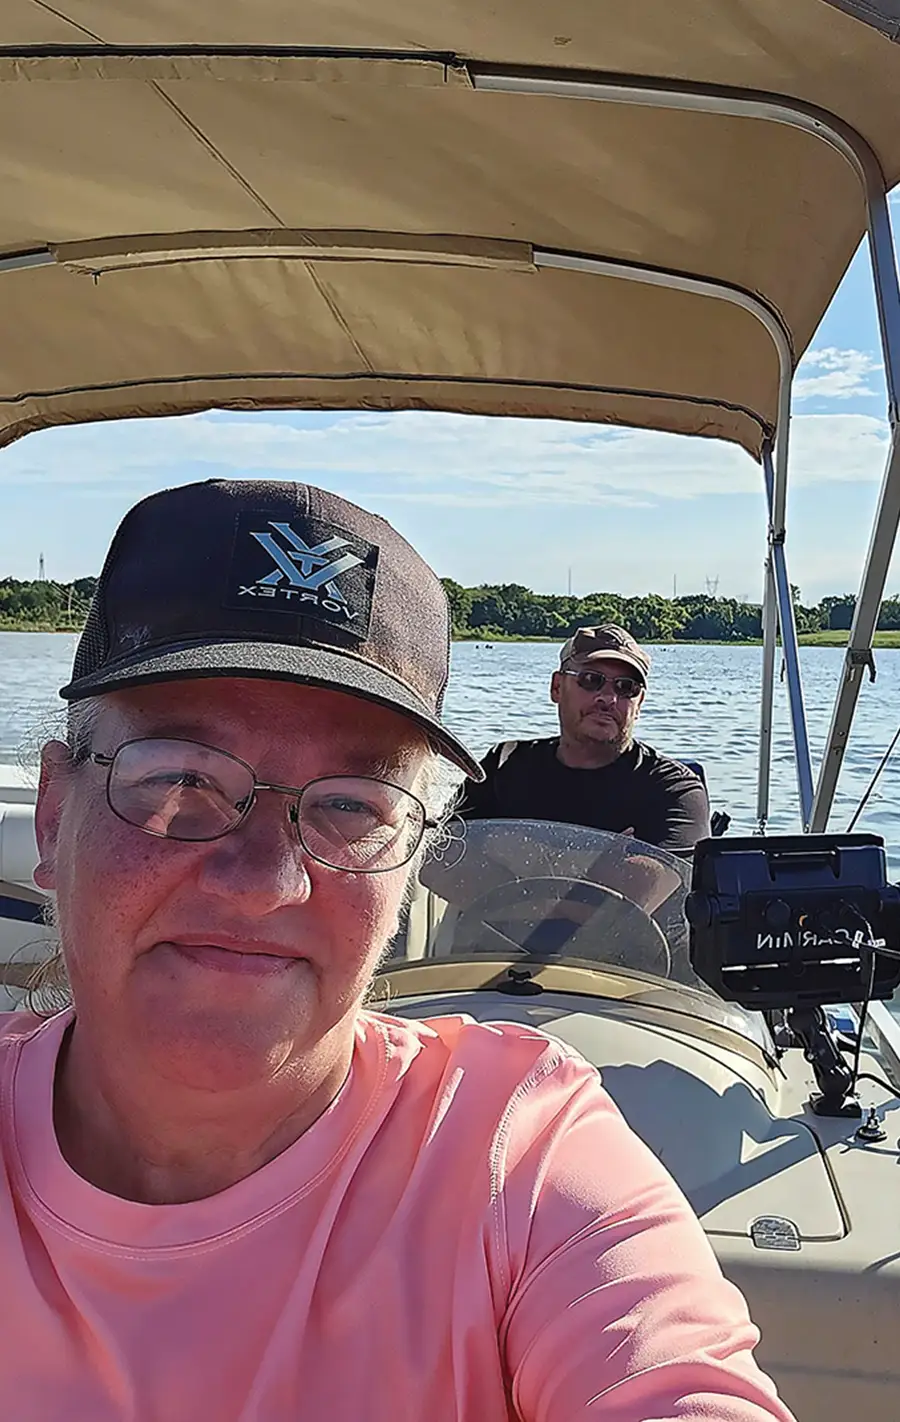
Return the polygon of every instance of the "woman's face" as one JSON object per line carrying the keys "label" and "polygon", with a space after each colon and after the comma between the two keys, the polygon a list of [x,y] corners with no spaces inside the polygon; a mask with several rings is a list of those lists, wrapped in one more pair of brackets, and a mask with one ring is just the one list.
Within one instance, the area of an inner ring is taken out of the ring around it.
{"label": "woman's face", "polygon": [[[156,838],[116,817],[106,801],[106,769],[90,762],[73,769],[66,748],[54,741],[45,750],[36,817],[40,861],[35,880],[56,895],[61,941],[81,1032],[113,1052],[118,1042],[150,1053],[160,1074],[204,1089],[242,1086],[301,1066],[316,1048],[348,1032],[381,955],[395,929],[410,866],[375,874],[347,873],[307,857],[299,843],[287,796],[262,792],[244,821],[225,837],[201,844]],[[230,752],[253,767],[258,780],[299,787],[323,775],[376,775],[414,790],[427,754],[416,731],[400,715],[339,693],[275,682],[220,678],[154,685],[106,696],[91,740],[90,751],[111,755],[124,741],[147,736],[191,739]]]}

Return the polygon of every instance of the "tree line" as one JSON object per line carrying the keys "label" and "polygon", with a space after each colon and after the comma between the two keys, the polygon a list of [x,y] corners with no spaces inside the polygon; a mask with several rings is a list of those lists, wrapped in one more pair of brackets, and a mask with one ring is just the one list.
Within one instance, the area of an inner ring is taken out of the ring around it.
{"label": "tree line", "polygon": [[[450,604],[454,636],[467,638],[540,637],[563,640],[581,626],[613,622],[623,626],[639,639],[655,641],[751,641],[762,637],[761,606],[707,594],[689,594],[672,599],[654,594],[630,598],[602,591],[582,597],[536,593],[519,584],[485,585],[468,588],[449,578],[442,579]],[[51,580],[20,581],[12,578],[0,579],[0,630],[14,627],[41,630],[82,626],[98,579],[87,576],[67,584]],[[792,589],[798,633],[850,629],[855,607],[854,595],[828,596],[815,606],[804,606],[798,587]],[[900,596],[883,600],[878,621],[878,630],[900,630]]]}
{"label": "tree line", "polygon": [[98,579],[94,577],[85,577],[69,583],[62,583],[48,579],[22,581],[12,578],[0,578],[0,628],[32,628],[36,630],[79,628],[84,622]]}
{"label": "tree line", "polygon": [[[538,594],[519,584],[489,585],[467,588],[446,577],[442,580],[450,602],[454,634],[462,638],[545,637],[562,640],[581,626],[614,622],[626,628],[635,638],[653,641],[751,641],[762,637],[761,606],[699,593],[669,599],[656,594],[630,598],[600,591],[580,598],[569,595]],[[799,588],[792,588],[798,633],[850,629],[857,599],[852,594],[825,597],[816,606],[804,606]],[[900,596],[883,600],[878,621],[878,630],[900,630]]]}

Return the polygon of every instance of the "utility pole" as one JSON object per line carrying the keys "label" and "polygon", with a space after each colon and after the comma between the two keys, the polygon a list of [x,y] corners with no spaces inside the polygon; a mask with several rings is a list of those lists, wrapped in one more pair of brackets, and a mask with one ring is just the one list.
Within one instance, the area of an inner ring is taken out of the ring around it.
{"label": "utility pole", "polygon": [[673,574],[673,600],[677,600],[677,574]]}
{"label": "utility pole", "polygon": [[39,560],[38,581],[46,581],[45,572],[45,562],[43,553],[41,552],[39,556]]}
{"label": "utility pole", "polygon": [[568,569],[568,595],[571,596],[572,594],[572,570],[571,565]]}

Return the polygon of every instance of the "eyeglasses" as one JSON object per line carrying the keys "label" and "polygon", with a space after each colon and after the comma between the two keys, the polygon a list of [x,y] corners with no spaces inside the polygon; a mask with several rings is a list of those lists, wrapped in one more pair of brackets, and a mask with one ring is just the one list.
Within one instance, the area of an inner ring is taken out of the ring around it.
{"label": "eyeglasses", "polygon": [[607,683],[611,683],[617,696],[633,700],[643,689],[643,683],[634,678],[626,676],[610,677],[603,673],[587,670],[580,671],[563,669],[563,674],[576,678],[577,684],[584,691],[593,694],[600,692]]}
{"label": "eyeglasses", "polygon": [[251,766],[224,750],[181,739],[139,739],[124,743],[111,755],[92,753],[88,760],[107,769],[107,802],[119,819],[153,836],[185,842],[215,841],[236,829],[248,816],[261,790],[290,796],[294,801],[288,812],[304,852],[328,867],[359,873],[385,872],[407,864],[419,848],[426,829],[437,827],[416,795],[399,786],[367,776],[330,776],[317,778],[300,787],[259,782]]}

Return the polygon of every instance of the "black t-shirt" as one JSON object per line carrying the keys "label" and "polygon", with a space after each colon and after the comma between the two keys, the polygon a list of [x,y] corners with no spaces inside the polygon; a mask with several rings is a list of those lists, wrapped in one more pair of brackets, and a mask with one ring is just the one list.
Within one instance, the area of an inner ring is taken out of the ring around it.
{"label": "black t-shirt", "polygon": [[638,839],[668,850],[689,849],[709,834],[709,805],[704,785],[693,771],[638,741],[609,765],[598,769],[576,769],[565,766],[557,757],[558,738],[502,743],[492,748],[481,762],[488,778],[481,784],[469,782],[460,813],[470,819],[533,819],[582,825],[614,833],[629,831]]}

